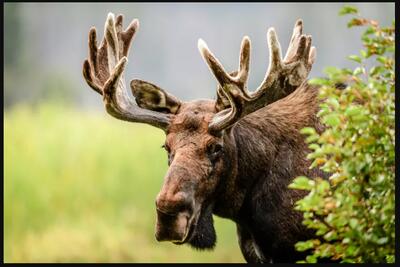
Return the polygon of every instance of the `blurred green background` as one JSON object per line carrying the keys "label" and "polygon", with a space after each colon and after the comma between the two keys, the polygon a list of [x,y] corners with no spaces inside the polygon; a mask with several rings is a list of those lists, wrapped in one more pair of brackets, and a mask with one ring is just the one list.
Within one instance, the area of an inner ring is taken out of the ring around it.
{"label": "blurred green background", "polygon": [[101,113],[77,111],[61,104],[42,104],[37,107],[17,106],[7,113],[4,121],[5,131],[5,254],[5,262],[244,262],[238,247],[234,224],[226,220],[215,218],[218,235],[217,248],[212,252],[198,252],[186,246],[177,246],[170,243],[158,243],[154,237],[155,215],[155,198],[162,184],[162,179],[167,167],[167,158],[161,146],[164,140],[164,132],[146,125],[123,123]]}
{"label": "blurred green background", "polygon": [[[190,248],[156,241],[154,237],[155,215],[155,197],[160,189],[167,166],[167,157],[161,146],[164,141],[164,132],[150,126],[119,121],[105,114],[100,96],[90,90],[82,78],[81,65],[87,54],[87,34],[90,27],[96,25],[101,39],[104,21],[108,12],[125,14],[125,26],[132,18],[139,18],[142,26],[134,42],[127,70],[127,79],[140,78],[154,82],[183,100],[214,97],[216,83],[197,51],[197,38],[204,38],[228,69],[236,68],[240,41],[245,33],[252,38],[253,52],[251,64],[250,87],[255,89],[267,69],[266,28],[275,26],[284,51],[287,46],[295,19],[303,18],[306,32],[312,35],[318,50],[317,61],[310,76],[319,76],[327,65],[345,67],[348,63],[345,56],[358,53],[360,47],[359,34],[345,30],[346,19],[337,16],[341,3],[317,4],[243,4],[163,4],[13,3],[4,3],[4,119],[4,262],[245,262],[238,247],[235,226],[232,222],[215,217],[218,243],[214,251],[200,252]],[[364,15],[387,25],[394,17],[394,4],[387,3],[363,4],[355,4]]]}

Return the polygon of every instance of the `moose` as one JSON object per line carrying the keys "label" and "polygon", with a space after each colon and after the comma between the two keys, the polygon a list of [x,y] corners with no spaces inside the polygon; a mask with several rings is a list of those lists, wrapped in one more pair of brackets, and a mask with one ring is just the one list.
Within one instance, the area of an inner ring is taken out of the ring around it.
{"label": "moose", "polygon": [[305,196],[306,191],[289,189],[288,185],[296,176],[323,177],[324,173],[316,168],[310,169],[311,162],[305,157],[309,151],[300,129],[304,127],[314,127],[320,132],[323,128],[316,115],[318,108],[318,87],[308,84],[307,77],[316,58],[316,49],[311,44],[311,36],[303,34],[303,23],[301,19],[296,21],[286,55],[282,58],[280,45],[274,28],[269,28],[267,35],[269,50],[269,66],[262,84],[253,92],[247,89],[250,54],[250,39],[245,35],[241,44],[238,70],[227,72],[220,62],[209,49],[203,39],[198,41],[199,51],[218,83],[216,100],[197,100],[184,102],[152,83],[137,79],[130,81],[131,91],[135,101],[128,95],[124,79],[124,72],[131,43],[139,26],[139,21],[135,18],[124,31],[123,26],[123,16],[109,13],[105,24],[104,37],[98,47],[95,27],[89,30],[89,54],[83,65],[83,75],[89,86],[102,96],[106,111],[115,118],[129,122],[146,123],[164,130],[166,137],[164,147],[168,155],[169,168],[165,176],[163,186],[155,200],[157,219],[154,237],[159,241],[170,241],[176,244],[188,244],[197,249],[214,249],[216,242],[216,235],[213,223],[213,214],[233,221],[236,225],[239,246],[246,261],[253,263],[297,262],[306,255],[295,250],[296,242],[314,237],[315,233],[302,225],[302,214],[293,208],[296,201]]}

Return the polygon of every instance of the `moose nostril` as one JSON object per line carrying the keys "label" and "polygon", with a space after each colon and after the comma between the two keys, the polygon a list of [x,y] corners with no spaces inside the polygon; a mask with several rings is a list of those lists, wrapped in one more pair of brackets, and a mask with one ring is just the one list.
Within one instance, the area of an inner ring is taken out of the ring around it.
{"label": "moose nostril", "polygon": [[181,192],[171,196],[161,195],[159,195],[156,200],[156,206],[157,210],[165,214],[173,215],[183,211],[187,211],[191,212],[192,208],[192,204],[191,200],[187,197],[187,194]]}

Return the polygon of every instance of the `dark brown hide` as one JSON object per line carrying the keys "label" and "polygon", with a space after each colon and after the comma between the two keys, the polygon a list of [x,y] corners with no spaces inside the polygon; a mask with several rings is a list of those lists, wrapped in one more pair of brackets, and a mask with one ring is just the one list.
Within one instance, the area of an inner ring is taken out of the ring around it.
{"label": "dark brown hide", "polygon": [[[304,85],[287,97],[242,119],[232,130],[235,140],[238,156],[238,167],[237,184],[242,184],[232,191],[238,191],[245,196],[244,202],[238,202],[235,206],[240,207],[234,218],[238,225],[238,231],[243,243],[253,243],[253,249],[242,247],[243,252],[250,262],[294,262],[304,256],[295,251],[294,244],[299,241],[311,238],[313,233],[302,226],[302,214],[293,210],[294,203],[305,194],[305,192],[288,189],[288,185],[296,176],[305,175],[310,177],[325,176],[319,169],[309,170],[310,163],[306,158],[308,148],[304,141],[304,137],[299,131],[302,127],[311,126],[322,129],[315,115],[317,110],[317,88]],[[223,216],[224,209],[220,209]]]}
{"label": "dark brown hide", "polygon": [[[176,214],[183,211],[193,217],[192,224],[187,226],[189,230],[187,239],[176,243],[186,242],[199,249],[212,248],[215,244],[215,231],[212,225],[211,209],[214,214],[231,219],[237,224],[240,245],[246,259],[251,262],[292,262],[303,256],[294,250],[294,244],[313,235],[301,224],[302,214],[293,210],[293,205],[300,197],[304,196],[304,192],[288,189],[287,186],[296,176],[305,175],[312,177],[325,175],[320,171],[308,169],[310,163],[306,158],[307,146],[304,142],[304,136],[299,133],[300,129],[307,126],[322,128],[315,116],[317,109],[317,88],[304,84],[288,96],[243,118],[230,129],[222,132],[220,136],[210,135],[207,130],[208,124],[214,112],[215,101],[203,100],[183,103],[167,131],[166,148],[169,153],[170,167],[166,175],[164,184],[157,198],[157,208],[167,213]],[[223,145],[216,158],[210,158],[209,147],[216,144]],[[163,221],[163,216],[158,216],[160,232],[171,223],[167,220]],[[185,192],[186,200],[176,201],[176,196]],[[173,229],[169,234],[174,235]]]}

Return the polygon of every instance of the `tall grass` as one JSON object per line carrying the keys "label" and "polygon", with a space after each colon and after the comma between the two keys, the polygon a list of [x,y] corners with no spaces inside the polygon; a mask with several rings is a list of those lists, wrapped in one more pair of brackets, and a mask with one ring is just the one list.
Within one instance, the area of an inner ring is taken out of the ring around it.
{"label": "tall grass", "polygon": [[128,123],[116,120],[103,113],[77,111],[62,105],[43,104],[35,108],[24,106],[18,106],[5,113],[4,124],[4,244],[5,262],[244,262],[238,246],[234,223],[215,217],[218,239],[216,249],[211,252],[200,252],[192,249],[185,245],[179,246],[164,242],[160,243],[154,239],[155,211],[154,200],[162,184],[162,179],[167,168],[167,157],[160,147],[164,140],[164,132],[146,125]]}

